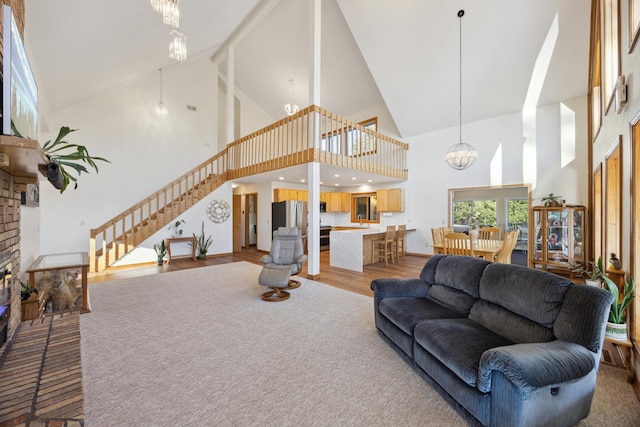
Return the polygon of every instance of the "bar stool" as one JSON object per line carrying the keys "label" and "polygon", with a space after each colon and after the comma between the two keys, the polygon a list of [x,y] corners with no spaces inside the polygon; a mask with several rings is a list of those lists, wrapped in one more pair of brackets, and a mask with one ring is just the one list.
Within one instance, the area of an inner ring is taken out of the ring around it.
{"label": "bar stool", "polygon": [[391,225],[392,226],[387,226],[386,234],[384,239],[373,240],[373,263],[375,263],[383,259],[388,267],[388,260],[390,256],[393,264],[395,261],[394,254],[395,232],[395,226]]}
{"label": "bar stool", "polygon": [[400,261],[400,257],[404,258],[406,250],[406,224],[401,224],[403,225],[398,225],[397,233],[396,233],[394,245],[395,257],[398,262]]}

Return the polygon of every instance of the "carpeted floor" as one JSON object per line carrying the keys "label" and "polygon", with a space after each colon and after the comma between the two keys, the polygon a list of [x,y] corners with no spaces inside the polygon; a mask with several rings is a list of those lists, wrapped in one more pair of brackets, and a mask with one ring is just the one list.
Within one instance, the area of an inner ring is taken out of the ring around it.
{"label": "carpeted floor", "polygon": [[[291,291],[291,299],[278,303],[263,302],[259,296],[266,289],[256,284],[260,266],[243,262],[135,278],[125,279],[91,285],[92,312],[81,317],[82,354],[86,425],[90,427],[130,425],[145,426],[206,425],[243,426],[380,426],[465,425],[460,416],[378,337],[373,324],[372,299],[302,278],[302,287]],[[580,426],[631,425],[640,417],[640,405],[624,378],[624,371],[601,365],[596,396],[591,414]]]}

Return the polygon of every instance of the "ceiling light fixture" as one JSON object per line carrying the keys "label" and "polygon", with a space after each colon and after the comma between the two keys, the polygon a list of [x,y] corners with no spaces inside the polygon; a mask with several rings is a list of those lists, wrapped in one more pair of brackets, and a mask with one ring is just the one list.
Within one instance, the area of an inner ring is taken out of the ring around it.
{"label": "ceiling light fixture", "polygon": [[158,13],[163,13],[164,6],[166,2],[166,0],[150,0],[150,3],[153,10]]}
{"label": "ceiling light fixture", "polygon": [[179,20],[180,16],[179,7],[179,0],[164,0],[164,5],[162,10],[163,18],[163,23],[170,26],[175,29],[179,29]]}
{"label": "ceiling light fixture", "polygon": [[290,93],[290,98],[291,102],[286,104],[284,108],[285,112],[290,116],[298,112],[299,110],[299,106],[294,103],[293,102],[293,91],[294,85],[295,83],[293,79],[289,79]]}
{"label": "ceiling light fixture", "polygon": [[464,10],[460,10],[457,15],[459,18],[459,31],[460,35],[459,46],[460,47],[459,54],[460,67],[459,68],[459,83],[460,87],[459,92],[459,142],[451,147],[450,147],[445,156],[445,159],[451,168],[462,170],[471,166],[477,157],[477,152],[473,146],[462,142],[462,18],[464,15]]}
{"label": "ceiling light fixture", "polygon": [[181,63],[187,59],[187,55],[186,36],[177,30],[173,30],[170,34],[169,55],[170,58]]}
{"label": "ceiling light fixture", "polygon": [[155,112],[160,119],[164,119],[168,114],[168,110],[162,99],[162,68],[159,69],[160,75],[160,101],[154,108]]}

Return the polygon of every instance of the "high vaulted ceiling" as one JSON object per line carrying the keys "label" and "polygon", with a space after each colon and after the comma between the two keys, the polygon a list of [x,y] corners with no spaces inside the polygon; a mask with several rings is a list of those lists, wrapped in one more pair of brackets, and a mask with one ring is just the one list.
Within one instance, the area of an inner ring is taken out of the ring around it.
{"label": "high vaulted ceiling", "polygon": [[[521,111],[526,101],[541,105],[587,95],[590,2],[585,0],[404,0],[400,2],[385,0],[322,0],[322,55],[321,106],[345,117],[385,103],[402,138],[457,125],[459,117],[459,8],[466,11],[462,24],[463,122],[469,122]],[[32,61],[40,73],[38,83],[50,110],[55,111],[144,79],[155,77],[158,69],[186,66],[169,61],[167,49],[169,29],[152,10],[148,0],[87,1],[83,0],[26,0],[26,38]],[[290,100],[289,79],[295,79],[294,101],[301,106],[308,105],[309,45],[309,2],[305,0],[264,0],[275,5],[236,49],[236,84],[275,119],[284,117],[283,104]],[[188,37],[189,62],[211,57],[229,36],[262,1],[256,0],[184,0],[180,3],[181,29]]]}

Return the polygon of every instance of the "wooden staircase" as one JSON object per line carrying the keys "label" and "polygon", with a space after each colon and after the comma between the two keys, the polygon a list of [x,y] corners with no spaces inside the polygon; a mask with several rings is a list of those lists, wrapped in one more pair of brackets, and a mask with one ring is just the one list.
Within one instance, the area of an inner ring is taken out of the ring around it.
{"label": "wooden staircase", "polygon": [[158,231],[165,227],[176,218],[227,181],[226,160],[226,149],[177,179],[113,218],[99,227],[91,230],[90,243],[90,270],[94,272],[104,270],[112,265]]}
{"label": "wooden staircase", "polygon": [[[406,155],[409,145],[368,129],[317,106],[312,105],[293,115],[229,144],[227,148],[167,185],[91,231],[89,256],[91,272],[99,272],[108,268],[205,197],[229,180],[311,162],[318,162],[407,180]],[[338,146],[334,141],[341,141]]]}

